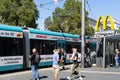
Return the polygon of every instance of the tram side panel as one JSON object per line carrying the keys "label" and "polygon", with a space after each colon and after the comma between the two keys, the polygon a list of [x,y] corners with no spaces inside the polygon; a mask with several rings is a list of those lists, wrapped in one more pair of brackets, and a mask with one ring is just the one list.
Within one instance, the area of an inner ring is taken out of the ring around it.
{"label": "tram side panel", "polygon": [[57,40],[53,39],[52,40],[53,36],[44,34],[36,33],[32,33],[31,31],[30,36],[30,55],[32,55],[32,49],[35,48],[36,48],[39,53],[41,57],[41,62],[39,64],[40,67],[48,66],[52,65],[52,59],[53,51],[56,47],[57,43]]}
{"label": "tram side panel", "polygon": [[6,26],[1,26],[0,24],[0,72],[12,70],[23,69],[23,37],[21,28],[19,31],[19,28],[15,28],[14,30],[14,28],[10,28]]}

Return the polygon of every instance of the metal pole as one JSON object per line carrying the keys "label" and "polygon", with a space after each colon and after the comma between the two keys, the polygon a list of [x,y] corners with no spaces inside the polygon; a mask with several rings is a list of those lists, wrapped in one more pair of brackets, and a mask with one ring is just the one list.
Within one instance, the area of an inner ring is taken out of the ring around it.
{"label": "metal pole", "polygon": [[83,69],[85,66],[85,59],[84,61],[85,54],[85,0],[82,0],[82,25],[81,38],[82,41],[81,46],[82,59],[81,66]]}
{"label": "metal pole", "polygon": [[103,45],[103,68],[105,68],[105,48],[106,48],[105,44],[106,40],[105,42],[105,36],[104,34]]}

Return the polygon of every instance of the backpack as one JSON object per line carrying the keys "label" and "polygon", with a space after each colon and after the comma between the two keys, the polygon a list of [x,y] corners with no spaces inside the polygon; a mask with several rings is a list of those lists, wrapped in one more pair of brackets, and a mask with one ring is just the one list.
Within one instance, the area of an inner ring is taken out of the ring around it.
{"label": "backpack", "polygon": [[75,58],[76,56],[76,60],[73,62],[79,62],[80,64],[81,60],[81,54],[80,53],[76,53],[74,57]]}
{"label": "backpack", "polygon": [[35,58],[35,62],[38,63],[39,63],[41,59],[39,54],[37,53],[36,52]]}
{"label": "backpack", "polygon": [[81,53],[77,53],[78,55],[78,59],[77,60],[80,64],[81,62],[82,57],[81,59],[82,56]]}

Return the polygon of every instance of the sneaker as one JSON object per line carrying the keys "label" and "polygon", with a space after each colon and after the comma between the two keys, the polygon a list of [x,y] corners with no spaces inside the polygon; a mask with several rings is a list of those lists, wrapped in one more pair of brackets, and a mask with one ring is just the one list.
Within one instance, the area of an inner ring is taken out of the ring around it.
{"label": "sneaker", "polygon": [[81,80],[84,78],[80,77],[77,79]]}
{"label": "sneaker", "polygon": [[70,80],[72,79],[68,76],[67,79]]}

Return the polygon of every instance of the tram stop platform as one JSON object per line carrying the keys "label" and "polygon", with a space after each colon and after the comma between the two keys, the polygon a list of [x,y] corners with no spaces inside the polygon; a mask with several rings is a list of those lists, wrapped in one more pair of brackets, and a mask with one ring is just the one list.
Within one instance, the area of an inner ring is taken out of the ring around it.
{"label": "tram stop platform", "polygon": [[[120,73],[120,68],[108,67],[110,68],[104,68],[93,67],[89,68],[81,68],[81,69],[83,80],[120,80],[120,75],[119,77]],[[3,74],[0,75],[0,80],[31,80],[31,70],[29,70],[27,71],[15,72]],[[53,77],[53,72],[52,67],[48,67],[50,68],[45,68],[39,69],[40,79],[41,80],[54,80]],[[70,72],[70,65],[66,65],[66,70],[61,70],[59,74],[59,80],[67,80],[66,77],[69,76]],[[78,75],[76,75],[72,77],[73,79],[71,80],[77,80],[76,76]]]}

